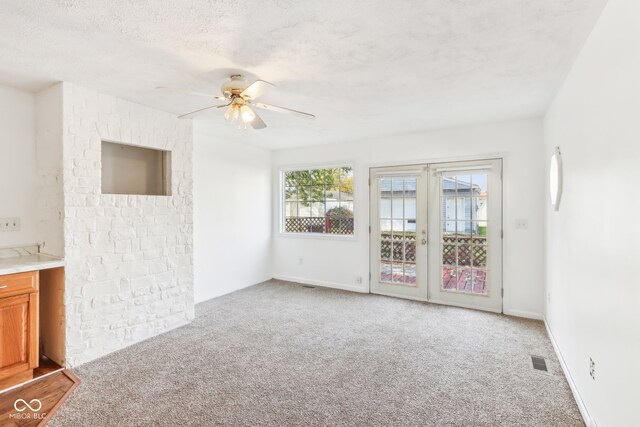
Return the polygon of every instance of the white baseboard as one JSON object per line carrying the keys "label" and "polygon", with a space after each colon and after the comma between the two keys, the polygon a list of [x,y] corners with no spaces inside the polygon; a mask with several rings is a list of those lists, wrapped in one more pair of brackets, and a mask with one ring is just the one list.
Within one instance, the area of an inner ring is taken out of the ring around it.
{"label": "white baseboard", "polygon": [[446,301],[432,299],[427,301],[427,302],[435,304],[455,307],[469,309],[482,311],[494,313],[498,314],[502,312],[498,309],[496,310],[488,308],[481,307],[465,304],[454,303]]}
{"label": "white baseboard", "polygon": [[270,277],[268,277],[253,283],[249,282],[242,285],[236,288],[230,289],[226,289],[222,292],[217,292],[211,295],[207,295],[203,300],[201,297],[196,298],[194,297],[196,305],[201,303],[206,302],[219,297],[233,293],[238,291],[255,285],[270,280]]}
{"label": "white baseboard", "polygon": [[337,283],[314,280],[297,277],[285,276],[274,276],[273,279],[286,281],[299,283],[309,285],[324,287],[343,290],[361,293],[368,293],[368,289],[365,288],[364,285],[361,287],[354,286]]}
{"label": "white baseboard", "polygon": [[562,369],[569,385],[580,412],[587,427],[597,427],[593,421],[587,409],[567,366],[560,350],[548,324],[546,319],[543,315],[543,319],[546,330]]}
{"label": "white baseboard", "polygon": [[538,313],[520,310],[507,309],[503,309],[503,314],[512,316],[525,318],[539,320],[544,320],[544,316],[542,314]]}

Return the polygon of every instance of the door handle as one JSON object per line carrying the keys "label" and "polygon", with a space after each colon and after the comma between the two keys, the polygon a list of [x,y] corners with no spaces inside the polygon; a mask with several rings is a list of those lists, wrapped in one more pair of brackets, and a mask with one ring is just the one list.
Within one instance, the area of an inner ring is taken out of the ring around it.
{"label": "door handle", "polygon": [[2,285],[4,286],[0,286],[0,289],[4,289],[8,287],[8,285]]}

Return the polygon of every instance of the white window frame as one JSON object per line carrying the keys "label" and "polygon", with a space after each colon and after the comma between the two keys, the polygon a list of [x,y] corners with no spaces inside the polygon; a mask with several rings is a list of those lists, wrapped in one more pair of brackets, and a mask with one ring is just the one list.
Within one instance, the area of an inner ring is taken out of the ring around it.
{"label": "white window frame", "polygon": [[[356,217],[357,207],[356,192],[357,194],[357,169],[354,161],[341,161],[343,162],[322,163],[279,167],[278,178],[279,216],[278,220],[279,236],[285,237],[338,240],[355,240],[358,232],[357,229],[359,221]],[[353,172],[353,201],[354,229],[352,234],[307,233],[298,233],[285,231],[285,214],[286,210],[285,205],[285,173],[295,171],[336,168],[342,167],[351,167]]]}

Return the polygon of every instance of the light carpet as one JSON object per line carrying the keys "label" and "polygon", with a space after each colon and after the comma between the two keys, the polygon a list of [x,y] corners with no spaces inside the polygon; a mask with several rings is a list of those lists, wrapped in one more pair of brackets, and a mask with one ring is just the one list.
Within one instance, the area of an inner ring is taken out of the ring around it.
{"label": "light carpet", "polygon": [[[248,426],[267,425],[290,426],[583,426],[580,415],[541,322],[464,309],[322,288],[308,288],[297,284],[272,280],[197,305],[194,322],[84,365],[74,370],[83,382],[48,425],[53,426]],[[550,374],[531,370],[530,355],[547,357]]]}

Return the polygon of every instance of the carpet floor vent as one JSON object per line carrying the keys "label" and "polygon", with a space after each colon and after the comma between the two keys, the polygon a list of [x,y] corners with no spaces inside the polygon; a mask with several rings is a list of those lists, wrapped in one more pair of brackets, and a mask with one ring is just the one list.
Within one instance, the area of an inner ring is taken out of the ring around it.
{"label": "carpet floor vent", "polygon": [[531,356],[531,361],[533,369],[539,371],[548,372],[547,364],[545,358],[537,356]]}

